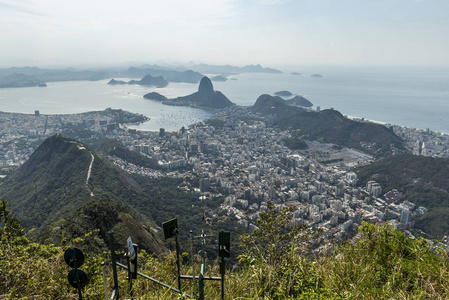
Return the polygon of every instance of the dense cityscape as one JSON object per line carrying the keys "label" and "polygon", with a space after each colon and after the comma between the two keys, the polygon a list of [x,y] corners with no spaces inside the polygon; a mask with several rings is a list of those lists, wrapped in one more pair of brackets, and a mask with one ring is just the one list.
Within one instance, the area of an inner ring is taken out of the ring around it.
{"label": "dense cityscape", "polygon": [[[45,138],[73,127],[89,130],[89,136],[79,136],[80,140],[92,138],[96,134],[119,140],[130,149],[156,161],[163,168],[156,170],[132,164],[117,157],[108,157],[112,162],[128,172],[153,177],[200,178],[200,186],[184,185],[183,189],[211,198],[226,195],[225,201],[220,208],[220,213],[211,212],[210,221],[214,222],[233,214],[241,226],[254,230],[258,215],[267,209],[267,201],[273,201],[278,210],[292,206],[292,225],[304,224],[322,229],[322,239],[353,237],[359,224],[363,221],[380,224],[388,220],[392,224],[406,229],[412,225],[413,215],[426,213],[427,209],[407,201],[397,204],[400,194],[396,189],[382,194],[382,186],[372,180],[363,187],[359,187],[357,175],[352,171],[355,167],[368,164],[373,161],[373,157],[359,151],[335,145],[306,141],[306,146],[294,151],[285,145],[288,140],[296,137],[295,131],[278,129],[269,125],[270,120],[254,114],[244,107],[233,107],[220,113],[211,120],[191,125],[188,129],[183,128],[179,131],[169,132],[161,128],[158,132],[134,130],[123,124],[144,121],[142,116],[109,109],[105,111],[68,115],[40,115],[37,110],[34,115],[0,113],[1,133],[0,163],[4,168],[21,166],[34,151],[32,141]],[[449,157],[449,136],[445,134],[393,125],[394,132],[405,140],[408,148],[415,154],[436,157]]]}

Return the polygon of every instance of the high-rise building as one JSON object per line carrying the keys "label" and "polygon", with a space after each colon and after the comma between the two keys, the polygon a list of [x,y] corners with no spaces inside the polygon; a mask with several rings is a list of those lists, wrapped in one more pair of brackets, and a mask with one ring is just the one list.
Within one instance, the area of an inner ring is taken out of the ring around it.
{"label": "high-rise building", "polygon": [[199,187],[201,191],[202,192],[206,192],[210,190],[210,180],[207,178],[201,178],[199,181]]}
{"label": "high-rise building", "polygon": [[406,225],[407,225],[410,220],[411,213],[410,212],[408,209],[403,209],[401,213],[401,224]]}

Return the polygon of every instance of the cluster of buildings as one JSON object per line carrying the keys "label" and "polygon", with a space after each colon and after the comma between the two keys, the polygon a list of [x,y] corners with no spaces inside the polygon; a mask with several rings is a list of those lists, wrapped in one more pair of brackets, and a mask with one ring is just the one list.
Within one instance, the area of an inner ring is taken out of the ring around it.
{"label": "cluster of buildings", "polygon": [[[86,139],[86,134],[92,133],[92,135],[99,134],[104,135],[113,134],[119,131],[120,123],[129,122],[137,122],[145,120],[145,117],[120,110],[107,109],[103,111],[73,114],[41,115],[38,110],[33,114],[23,114],[0,112],[0,167],[15,166],[20,166],[26,161],[33,152],[38,144],[44,139],[58,133],[74,129],[73,132],[82,132],[84,136],[80,136],[80,140]],[[82,130],[88,130],[87,132]]]}
{"label": "cluster of buildings", "polygon": [[[49,136],[75,126],[84,128],[95,134],[99,134],[119,140],[130,149],[156,161],[166,170],[156,170],[135,165],[116,157],[109,157],[114,163],[129,172],[152,177],[174,177],[199,180],[199,185],[185,188],[207,199],[227,195],[217,212],[211,212],[211,220],[216,222],[231,216],[236,217],[241,226],[255,230],[260,213],[266,211],[268,201],[273,202],[277,210],[292,207],[292,225],[304,225],[322,228],[322,239],[349,237],[362,221],[377,223],[388,221],[399,226],[410,226],[413,221],[413,215],[427,212],[425,207],[418,207],[407,201],[397,205],[400,193],[394,190],[382,196],[382,187],[374,181],[368,182],[365,187],[359,187],[357,175],[351,171],[354,167],[370,163],[373,157],[355,150],[307,141],[308,148],[300,150],[291,150],[286,141],[296,138],[295,132],[268,126],[269,121],[254,115],[246,108],[234,107],[217,117],[213,122],[202,122],[175,132],[169,132],[162,129],[157,132],[144,132],[126,128],[117,124],[136,121],[136,116],[125,112],[110,111],[68,115],[31,115],[0,113],[0,166],[21,165],[33,151],[32,140]],[[442,157],[448,157],[449,135],[395,126],[395,132],[407,141],[408,147],[418,154]]]}
{"label": "cluster of buildings", "polygon": [[[308,142],[309,148],[302,150],[292,150],[287,147],[285,141],[294,137],[291,131],[266,126],[265,120],[254,120],[252,115],[250,123],[243,121],[250,112],[243,112],[241,116],[234,111],[220,117],[221,122],[220,126],[204,123],[196,124],[187,130],[172,132],[161,131],[140,133],[134,136],[123,136],[117,137],[131,149],[156,160],[167,169],[167,173],[128,165],[114,157],[116,163],[129,171],[149,176],[178,176],[182,178],[195,177],[200,181],[199,185],[190,189],[210,198],[226,194],[226,199],[220,208],[220,212],[210,214],[216,223],[223,216],[235,216],[241,226],[255,230],[260,213],[266,211],[268,201],[275,203],[276,209],[281,210],[287,207],[292,207],[292,225],[306,225],[322,228],[322,238],[339,238],[351,236],[362,221],[377,223],[389,221],[398,226],[411,226],[413,214],[426,212],[424,207],[416,208],[408,203],[396,205],[400,195],[391,193],[390,201],[381,199],[382,187],[377,183],[371,180],[364,188],[358,187],[358,178],[351,168],[372,162],[372,157],[354,150],[340,148],[336,149],[324,144]],[[329,160],[332,163],[322,163],[315,158],[324,156],[316,154],[325,153],[335,158],[338,153],[340,158]]]}
{"label": "cluster of buildings", "polygon": [[428,129],[425,130],[400,126],[396,125],[392,125],[393,129],[396,135],[397,135],[405,140],[407,147],[411,150],[414,155],[420,155],[424,156],[433,157],[449,158],[449,135],[447,134],[435,132]]}

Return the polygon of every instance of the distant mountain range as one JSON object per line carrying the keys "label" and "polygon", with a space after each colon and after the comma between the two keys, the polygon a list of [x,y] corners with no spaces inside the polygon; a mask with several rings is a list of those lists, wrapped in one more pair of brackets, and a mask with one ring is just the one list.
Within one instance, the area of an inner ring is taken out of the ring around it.
{"label": "distant mountain range", "polygon": [[47,82],[70,81],[83,80],[94,81],[104,79],[110,77],[109,72],[103,70],[93,71],[77,71],[70,69],[57,69],[53,70],[47,69],[41,69],[34,67],[27,67],[21,68],[0,69],[0,88],[20,87],[43,86]]}
{"label": "distant mountain range", "polygon": [[43,69],[36,67],[26,67],[16,68],[18,67],[0,69],[0,88],[23,87],[40,86],[44,87],[46,83],[50,82],[84,80],[94,81],[111,78],[141,78],[147,75],[155,77],[161,76],[168,82],[198,83],[204,75],[200,73],[222,74],[255,73],[282,73],[281,71],[269,68],[264,68],[259,65],[252,65],[241,67],[227,65],[223,66],[209,65],[202,64],[194,65],[188,69],[178,66],[166,67],[155,65],[145,65],[138,67],[130,67],[126,70],[122,70],[115,68],[105,68],[97,70],[78,70],[73,68],[55,69]]}
{"label": "distant mountain range", "polygon": [[299,107],[292,106],[288,104],[281,98],[268,95],[261,95],[251,109],[253,112],[272,117],[274,125],[285,129],[289,128],[297,130],[302,139],[308,139],[337,144],[351,148],[359,149],[377,156],[383,156],[391,153],[405,150],[403,140],[399,137],[395,135],[391,129],[379,124],[364,122],[357,122],[344,117],[340,112],[333,110],[324,110],[319,112],[313,111],[308,111]]}
{"label": "distant mountain range", "polygon": [[144,67],[139,68],[135,67],[131,67],[127,70],[120,73],[120,77],[131,77],[129,78],[142,77],[148,75],[154,76],[155,77],[160,76],[164,78],[168,82],[175,82],[194,83],[198,83],[204,75],[200,73],[190,70],[180,71],[178,70],[164,69],[156,66],[152,68]]}
{"label": "distant mountain range", "polygon": [[239,67],[230,65],[216,65],[200,64],[195,65],[191,65],[190,68],[196,71],[207,74],[229,74],[252,73],[268,73],[279,74],[284,72],[276,69],[263,67],[259,64],[255,65],[248,65],[243,67]]}

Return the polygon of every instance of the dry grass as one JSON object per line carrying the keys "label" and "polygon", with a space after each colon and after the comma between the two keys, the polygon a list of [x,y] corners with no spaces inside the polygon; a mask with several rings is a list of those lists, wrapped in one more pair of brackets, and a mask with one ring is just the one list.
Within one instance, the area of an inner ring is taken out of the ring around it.
{"label": "dry grass", "polygon": [[[364,235],[356,244],[346,244],[335,249],[333,256],[313,258],[304,253],[303,243],[289,242],[290,247],[270,247],[268,252],[258,243],[258,251],[246,252],[242,255],[242,264],[226,272],[225,291],[226,299],[408,299],[449,299],[449,267],[446,253],[432,248],[423,240],[411,241],[400,232],[387,226],[379,227],[365,223],[360,229]],[[65,263],[63,257],[64,248],[30,243],[23,238],[9,240],[2,238],[0,246],[0,299],[78,299],[77,292],[68,285],[67,274],[70,269]],[[101,262],[106,262],[106,275],[109,288],[113,285],[111,268],[108,264],[108,252],[101,255],[90,255],[86,252],[86,262],[81,268],[87,273],[90,281],[83,293],[86,299],[104,299],[104,291]],[[173,253],[162,259],[158,259],[141,250],[138,257],[139,271],[177,288],[175,257]],[[139,278],[133,281],[133,292],[135,299],[182,299],[182,296],[143,278]],[[206,281],[205,290],[206,299],[220,299],[221,294],[220,282]],[[119,270],[119,285],[121,289],[121,298],[130,298],[127,279],[127,271]],[[191,280],[182,280],[182,290],[191,295],[197,295],[197,285],[193,286]],[[210,276],[219,276],[217,263],[211,263],[206,274]],[[187,264],[182,266],[182,274],[191,274],[191,267]],[[283,253],[273,253],[277,249],[282,249]]]}

